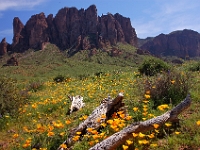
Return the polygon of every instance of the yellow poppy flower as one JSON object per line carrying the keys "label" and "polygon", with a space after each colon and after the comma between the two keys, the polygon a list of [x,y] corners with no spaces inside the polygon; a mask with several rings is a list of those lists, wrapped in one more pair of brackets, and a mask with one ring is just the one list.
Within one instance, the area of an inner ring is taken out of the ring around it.
{"label": "yellow poppy flower", "polygon": [[200,120],[195,123],[199,126],[200,126]]}
{"label": "yellow poppy flower", "polygon": [[58,135],[63,136],[65,135],[65,132],[62,132]]}
{"label": "yellow poppy flower", "polygon": [[139,135],[140,138],[142,138],[146,136],[146,135],[140,132]]}
{"label": "yellow poppy flower", "polygon": [[126,119],[127,120],[131,120],[132,118],[132,116],[126,116],[125,120]]}
{"label": "yellow poppy flower", "polygon": [[147,119],[145,118],[141,118],[145,121]]}
{"label": "yellow poppy flower", "polygon": [[144,103],[148,103],[150,101],[146,100],[143,100]]}
{"label": "yellow poppy flower", "polygon": [[14,133],[13,138],[18,138],[19,136],[19,134],[15,134]]}
{"label": "yellow poppy flower", "polygon": [[147,90],[146,93],[148,95],[150,95],[150,90]]}
{"label": "yellow poppy flower", "polygon": [[150,96],[149,94],[145,94],[144,96],[147,100],[148,98],[149,100]]}
{"label": "yellow poppy flower", "polygon": [[82,133],[80,132],[76,132],[77,135],[80,135]]}
{"label": "yellow poppy flower", "polygon": [[71,121],[70,120],[66,120],[65,122],[67,125],[71,123]]}
{"label": "yellow poppy flower", "polygon": [[171,80],[171,83],[174,84],[176,82],[173,80]]}
{"label": "yellow poppy flower", "polygon": [[145,140],[138,140],[138,143],[141,145],[145,144],[143,145],[148,144],[149,144],[149,141]]}
{"label": "yellow poppy flower", "polygon": [[165,126],[168,127],[172,126],[172,124],[170,123],[165,123]]}
{"label": "yellow poppy flower", "polygon": [[139,135],[136,133],[132,133],[133,137],[137,137]]}
{"label": "yellow poppy flower", "polygon": [[153,143],[149,145],[151,146],[149,147],[155,147],[159,146],[155,143]]}
{"label": "yellow poppy flower", "polygon": [[88,118],[87,114],[86,116],[85,114],[82,118],[85,120]]}
{"label": "yellow poppy flower", "polygon": [[145,116],[149,113],[147,112],[144,112],[142,113],[144,117]]}
{"label": "yellow poppy flower", "polygon": [[155,137],[153,133],[147,136],[152,139],[153,138]]}
{"label": "yellow poppy flower", "polygon": [[180,132],[176,131],[175,130],[175,134],[178,135],[180,134]]}
{"label": "yellow poppy flower", "polygon": [[143,110],[145,113],[148,109],[149,108],[143,108]]}
{"label": "yellow poppy flower", "polygon": [[47,136],[50,137],[55,135],[53,131],[52,133],[51,131],[47,133]]}
{"label": "yellow poppy flower", "polygon": [[134,142],[130,140],[126,140],[126,142],[129,146],[130,145]]}
{"label": "yellow poppy flower", "polygon": [[81,136],[75,136],[71,139],[74,141],[78,141],[80,137]]}
{"label": "yellow poppy flower", "polygon": [[105,123],[101,123],[101,126],[106,127],[107,124]]}
{"label": "yellow poppy flower", "polygon": [[122,145],[123,150],[127,150],[128,148],[128,146],[124,145]]}
{"label": "yellow poppy flower", "polygon": [[134,107],[133,109],[135,112],[138,111],[138,107]]}

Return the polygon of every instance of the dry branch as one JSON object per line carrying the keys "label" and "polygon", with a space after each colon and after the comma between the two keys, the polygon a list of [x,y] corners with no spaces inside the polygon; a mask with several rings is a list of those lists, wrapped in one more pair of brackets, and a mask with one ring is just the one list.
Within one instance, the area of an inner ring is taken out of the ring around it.
{"label": "dry branch", "polygon": [[154,129],[153,123],[154,124],[163,125],[165,122],[170,121],[176,120],[178,115],[190,106],[191,102],[191,100],[190,95],[186,95],[188,96],[180,103],[175,107],[172,110],[168,111],[162,115],[155,118],[151,119],[141,122],[132,123],[132,124],[126,127],[122,130],[114,134],[101,142],[96,144],[96,145],[89,149],[90,150],[113,150],[115,149],[122,144],[128,139],[131,137],[132,137],[132,133],[137,133],[146,131]]}
{"label": "dry branch", "polygon": [[[117,97],[115,99],[111,99],[110,97],[104,99],[100,106],[95,109],[88,117],[85,121],[84,121],[76,128],[71,131],[69,135],[67,140],[63,142],[65,143],[63,144],[69,145],[67,146],[71,146],[74,144],[72,139],[76,134],[77,132],[81,132],[81,135],[83,135],[87,133],[87,129],[90,128],[92,128],[98,130],[103,122],[104,122],[110,118],[114,112],[116,112],[121,109],[124,105],[123,101],[122,103],[123,95],[122,93],[119,93]],[[63,150],[63,148],[59,147],[58,150]],[[105,117],[101,118],[103,117],[101,116],[107,116]],[[100,118],[100,121],[96,121],[99,120]]]}

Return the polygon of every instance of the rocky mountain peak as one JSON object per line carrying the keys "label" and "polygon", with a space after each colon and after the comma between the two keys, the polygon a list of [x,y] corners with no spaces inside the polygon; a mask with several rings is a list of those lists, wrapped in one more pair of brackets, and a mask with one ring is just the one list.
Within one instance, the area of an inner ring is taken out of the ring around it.
{"label": "rocky mountain peak", "polygon": [[86,9],[78,9],[74,7],[69,8],[65,7],[59,10],[55,17],[51,14],[46,17],[44,13],[35,14],[29,19],[25,25],[21,22],[19,18],[17,17],[13,19],[13,29],[14,33],[12,47],[11,52],[23,52],[30,48],[38,50],[43,48],[45,44],[49,42],[58,46],[61,50],[70,49],[73,53],[83,49],[103,48],[104,47],[114,45],[118,42],[128,43],[134,46],[137,46],[137,36],[135,30],[131,25],[130,19],[122,16],[118,13],[114,15],[110,14],[99,16],[97,14],[97,9],[95,5],[91,5]]}

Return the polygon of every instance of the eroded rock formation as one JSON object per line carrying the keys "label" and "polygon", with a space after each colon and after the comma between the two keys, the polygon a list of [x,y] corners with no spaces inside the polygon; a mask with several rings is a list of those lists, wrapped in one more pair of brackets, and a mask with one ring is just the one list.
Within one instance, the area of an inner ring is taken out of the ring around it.
{"label": "eroded rock formation", "polygon": [[78,10],[78,9],[74,7],[68,8],[66,7],[59,10],[55,17],[51,14],[46,17],[44,13],[33,15],[27,22],[24,26],[18,17],[14,18],[13,22],[14,38],[13,36],[12,51],[15,52],[22,52],[30,48],[37,49],[42,49],[45,43],[49,42],[57,45],[61,50],[70,49],[74,52],[76,52],[79,50],[85,49],[102,48],[106,46],[114,45],[118,42],[128,43],[134,46],[137,46],[137,36],[135,30],[131,25],[130,19],[122,16],[118,13],[114,15],[110,14],[99,16],[97,14],[97,10],[95,5],[91,5],[90,7],[85,10],[83,9]]}

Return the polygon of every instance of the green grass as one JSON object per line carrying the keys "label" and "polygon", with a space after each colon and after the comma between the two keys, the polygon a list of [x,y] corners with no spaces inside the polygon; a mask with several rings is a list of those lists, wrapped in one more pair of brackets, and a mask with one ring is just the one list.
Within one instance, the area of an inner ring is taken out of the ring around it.
{"label": "green grass", "polygon": [[[16,85],[20,93],[23,92],[27,97],[25,103],[19,107],[19,115],[15,116],[7,114],[2,118],[0,118],[0,149],[15,150],[30,149],[38,144],[41,149],[45,148],[54,150],[64,141],[72,129],[82,122],[83,116],[88,116],[100,103],[103,99],[109,95],[114,98],[120,92],[124,92],[124,102],[127,108],[127,112],[132,116],[133,120],[127,120],[123,118],[117,118],[124,121],[125,126],[134,121],[141,121],[145,118],[147,119],[151,117],[159,115],[168,110],[162,111],[156,109],[152,109],[153,105],[153,100],[146,104],[143,103],[145,91],[145,80],[154,81],[164,74],[161,73],[157,76],[147,77],[138,73],[138,65],[151,56],[140,56],[135,53],[135,48],[128,45],[119,44],[117,47],[125,52],[119,57],[110,57],[109,53],[98,50],[97,55],[89,57],[89,51],[82,51],[76,54],[72,57],[68,58],[64,51],[62,54],[54,45],[49,45],[44,51],[37,51],[29,50],[29,53],[17,54],[19,62],[19,66],[9,67],[4,67],[0,69],[1,76],[12,78],[16,80]],[[190,80],[191,85],[189,91],[192,97],[192,106],[179,116],[180,120],[180,127],[175,130],[171,128],[172,132],[166,136],[160,127],[160,134],[163,136],[158,136],[153,131],[146,132],[146,138],[151,143],[143,146],[137,142],[142,139],[138,137],[129,139],[135,143],[131,148],[136,147],[143,150],[153,143],[158,145],[155,147],[149,147],[149,149],[179,149],[183,148],[192,149],[198,149],[200,146],[200,127],[195,123],[199,120],[200,112],[198,108],[200,107],[199,95],[200,89],[200,81],[199,72],[194,72],[188,71],[188,66],[191,62],[185,61],[183,65],[173,66],[174,69],[181,72],[188,73],[192,76]],[[70,101],[66,95],[80,95],[84,97],[85,107],[71,115],[66,115],[70,106]],[[91,136],[75,143],[73,149],[78,150],[82,149],[87,150],[97,141]],[[108,136],[116,132],[116,128],[112,129],[108,123],[107,125],[101,132]],[[58,83],[54,82],[54,78],[61,75],[67,80]],[[147,138],[152,132],[156,137],[151,139]],[[0,63],[4,64],[6,60],[4,57]],[[138,112],[133,110],[134,106],[138,108]],[[130,57],[125,60],[124,59],[129,53]],[[175,131],[181,132],[179,135],[175,134]],[[147,108],[145,116],[144,106]],[[169,110],[174,106],[170,106]],[[118,149],[122,149],[121,145]],[[97,139],[100,141],[103,139]]]}

